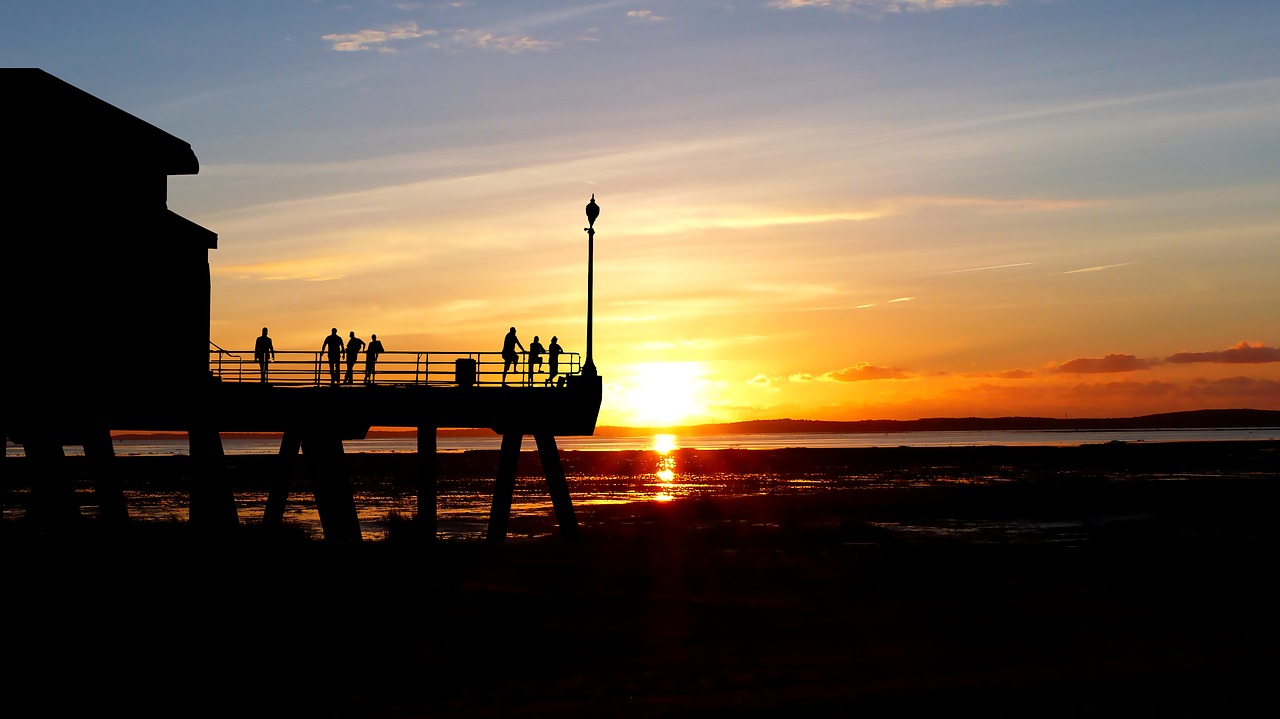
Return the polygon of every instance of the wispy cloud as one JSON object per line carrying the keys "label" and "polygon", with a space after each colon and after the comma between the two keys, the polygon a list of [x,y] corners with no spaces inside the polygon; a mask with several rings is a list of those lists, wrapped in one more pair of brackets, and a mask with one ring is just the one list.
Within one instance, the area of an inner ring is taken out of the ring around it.
{"label": "wispy cloud", "polygon": [[1017,263],[1010,263],[1006,264],[985,266],[945,271],[933,274],[938,275],[956,274],[972,272],[986,271],[1004,269],[1027,266],[1034,263],[1029,262],[1021,262]]}
{"label": "wispy cloud", "polygon": [[668,217],[663,221],[648,225],[643,231],[648,234],[663,234],[716,229],[762,229],[792,226],[824,225],[851,222],[862,222],[912,214],[938,208],[989,214],[1009,214],[1069,210],[1096,206],[1101,202],[1093,200],[1012,199],[965,197],[904,197],[883,199],[866,208],[807,213],[803,212],[781,213],[762,208],[757,214],[748,211],[732,214],[698,214],[696,209],[687,210],[684,216]]}
{"label": "wispy cloud", "polygon": [[1124,262],[1088,267],[1065,271],[1059,274],[1068,274],[1087,273],[1103,271],[1113,269],[1130,265],[1135,263],[1129,262]]}
{"label": "wispy cloud", "polygon": [[1033,371],[1017,369],[994,372],[964,373],[961,376],[968,378],[992,378],[1016,380],[1031,379],[1035,377],[1035,373]]}
{"label": "wispy cloud", "polygon": [[439,32],[429,29],[419,29],[416,22],[409,21],[383,29],[365,29],[352,33],[323,35],[322,39],[331,43],[331,49],[341,52],[355,52],[372,50],[380,52],[392,52],[396,51],[388,43],[436,36]]}
{"label": "wispy cloud", "polygon": [[901,379],[908,379],[911,375],[901,368],[878,367],[863,362],[853,366],[827,372],[820,376],[820,381],[841,382],[852,382],[872,380]]}
{"label": "wispy cloud", "polygon": [[1055,372],[1069,374],[1117,373],[1139,371],[1148,369],[1161,363],[1156,359],[1143,359],[1127,354],[1109,354],[1102,358],[1082,358],[1070,360],[1055,367],[1050,365],[1050,370]]}
{"label": "wispy cloud", "polygon": [[515,54],[531,51],[544,51],[560,45],[556,42],[541,40],[523,34],[498,34],[485,30],[476,30],[462,29],[450,33],[454,45],[460,48],[467,48],[485,51],[497,51]]}
{"label": "wispy cloud", "polygon": [[494,51],[515,54],[533,51],[543,51],[559,46],[557,42],[543,40],[521,33],[497,33],[489,30],[462,28],[443,32],[433,29],[419,29],[415,22],[407,22],[382,29],[365,29],[351,33],[339,33],[323,35],[322,39],[330,43],[332,50],[340,52],[352,52],[371,51],[387,53],[395,52],[394,43],[425,38],[429,38],[435,47],[458,50]]}
{"label": "wispy cloud", "polygon": [[922,12],[970,7],[1003,6],[1010,4],[1010,0],[769,0],[767,7],[782,10],[795,10],[813,8],[840,11],[861,11],[876,13]]}
{"label": "wispy cloud", "polygon": [[650,10],[633,10],[627,12],[628,19],[632,20],[650,22],[665,22],[671,18],[656,15]]}
{"label": "wispy cloud", "polygon": [[1245,341],[1225,350],[1204,352],[1180,352],[1168,357],[1165,361],[1176,364],[1199,363],[1247,364],[1258,364],[1280,362],[1280,349],[1267,346],[1260,342],[1252,343]]}

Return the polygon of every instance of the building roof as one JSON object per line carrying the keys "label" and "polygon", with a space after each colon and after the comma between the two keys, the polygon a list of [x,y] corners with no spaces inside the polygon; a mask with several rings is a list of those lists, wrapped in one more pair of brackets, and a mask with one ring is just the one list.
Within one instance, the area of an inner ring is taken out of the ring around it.
{"label": "building roof", "polygon": [[190,144],[38,68],[0,68],[0,90],[7,106],[0,119],[0,142],[9,161],[54,171],[100,170],[99,163],[107,163],[111,171],[185,175],[199,173],[199,163]]}

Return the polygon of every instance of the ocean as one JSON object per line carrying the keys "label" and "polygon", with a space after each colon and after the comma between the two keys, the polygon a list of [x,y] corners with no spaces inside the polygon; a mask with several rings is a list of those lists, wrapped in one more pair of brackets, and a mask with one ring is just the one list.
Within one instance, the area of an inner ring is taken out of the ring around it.
{"label": "ocean", "polygon": [[[615,437],[559,437],[556,442],[563,452],[616,452],[621,457],[641,452],[644,458],[638,472],[633,463],[626,471],[598,471],[583,475],[566,466],[574,506],[677,500],[691,497],[806,492],[865,485],[867,477],[817,475],[809,471],[763,472],[681,466],[681,450],[750,450],[906,447],[1077,446],[1112,443],[1213,442],[1280,440],[1279,427],[1142,430],[970,431],[684,435],[668,433]],[[486,535],[496,464],[490,473],[439,482],[437,512],[438,537],[443,540],[481,540]],[[386,540],[395,518],[415,515],[418,496],[406,483],[352,478],[363,539],[370,541]],[[125,487],[130,517],[140,521],[187,521],[189,497],[185,488]],[[544,481],[520,477],[513,498],[509,539],[548,535],[548,522],[520,523],[521,518],[552,518],[553,510]],[[178,434],[172,438],[117,438],[113,446],[118,457],[176,457],[190,454],[185,437]],[[317,538],[323,537],[315,500],[304,483],[295,483],[286,508],[285,521]],[[406,435],[344,442],[346,454],[410,454],[416,451],[416,438]],[[237,457],[277,454],[279,438],[224,438],[224,450],[230,463]],[[261,522],[267,499],[265,487],[248,487],[235,490],[237,510],[243,523]],[[498,451],[502,439],[495,437],[445,437],[437,441],[439,453],[460,455],[477,450]],[[23,495],[29,488],[7,487],[2,520],[19,520],[25,512]],[[1060,537],[1071,528],[1008,527],[1024,541],[1030,536]],[[92,516],[96,511],[91,485],[77,488],[82,513]],[[999,478],[934,477],[924,481],[995,481]],[[6,444],[6,457],[22,456],[21,446]],[[534,454],[537,445],[527,437],[521,449]],[[68,446],[63,451],[69,456],[83,455],[80,447]]]}

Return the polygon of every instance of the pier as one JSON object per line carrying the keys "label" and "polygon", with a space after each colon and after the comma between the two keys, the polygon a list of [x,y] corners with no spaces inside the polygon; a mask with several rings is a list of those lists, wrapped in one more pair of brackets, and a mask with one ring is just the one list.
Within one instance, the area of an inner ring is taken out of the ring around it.
{"label": "pier", "polygon": [[[529,372],[523,354],[513,373],[503,376],[506,359],[498,352],[383,352],[370,382],[339,383],[330,377],[328,355],[277,349],[264,378],[252,351],[223,350],[210,335],[212,292],[209,252],[217,249],[220,236],[167,208],[167,177],[198,174],[200,165],[190,144],[37,68],[0,68],[0,88],[13,106],[0,133],[16,180],[1,193],[10,222],[40,239],[16,246],[3,266],[0,303],[11,320],[10,336],[39,346],[27,353],[4,353],[0,389],[0,433],[22,447],[33,478],[29,520],[51,530],[80,519],[63,447],[83,446],[103,524],[129,521],[112,442],[113,431],[186,432],[194,470],[190,494],[190,524],[213,533],[240,524],[226,470],[221,432],[281,433],[279,481],[270,493],[264,523],[280,524],[298,456],[310,478],[326,541],[361,541],[353,495],[343,462],[343,440],[364,438],[371,427],[413,428],[418,437],[418,519],[434,537],[436,506],[436,432],[442,428],[488,428],[502,437],[487,537],[493,542],[505,539],[519,450],[526,435],[536,442],[562,536],[573,540],[579,533],[555,437],[593,434],[602,398],[602,381],[591,358],[594,225],[600,211],[593,194],[587,206],[586,354],[561,354],[556,378]],[[364,380],[363,354],[353,370]],[[32,288],[55,287],[57,298]]]}
{"label": "pier", "polygon": [[518,457],[526,436],[535,441],[562,538],[578,539],[579,530],[555,437],[593,435],[602,393],[601,377],[582,374],[576,352],[562,355],[563,382],[546,382],[545,372],[529,375],[524,363],[501,384],[501,355],[483,352],[397,352],[381,361],[373,383],[329,384],[326,365],[324,382],[315,382],[316,353],[277,351],[279,381],[260,382],[256,363],[248,372],[234,359],[247,353],[211,350],[209,379],[197,398],[199,411],[180,411],[178,407],[123,403],[101,408],[90,425],[67,420],[31,425],[8,434],[40,470],[30,473],[41,478],[33,487],[32,510],[35,520],[54,526],[79,514],[62,464],[64,445],[81,445],[90,464],[101,522],[126,522],[127,510],[115,466],[110,430],[182,431],[188,433],[190,454],[196,470],[190,493],[190,523],[213,533],[239,525],[234,495],[226,478],[221,432],[280,433],[279,466],[262,521],[268,527],[280,526],[298,462],[311,484],[325,540],[361,541],[355,502],[343,459],[343,441],[363,439],[372,427],[408,428],[417,431],[417,517],[421,534],[433,538],[436,532],[436,434],[440,428],[488,428],[503,438],[495,475],[487,540],[504,541],[510,514]]}

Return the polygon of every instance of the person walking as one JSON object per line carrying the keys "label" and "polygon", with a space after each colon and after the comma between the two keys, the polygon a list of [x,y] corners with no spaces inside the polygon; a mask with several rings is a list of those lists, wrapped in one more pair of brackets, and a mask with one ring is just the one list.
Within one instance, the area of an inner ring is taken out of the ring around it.
{"label": "person walking", "polygon": [[528,370],[528,384],[532,387],[534,380],[534,376],[537,370],[541,368],[542,362],[542,355],[545,350],[538,336],[535,336],[529,347]]}
{"label": "person walking", "polygon": [[548,378],[546,382],[547,387],[552,385],[558,372],[559,358],[563,351],[558,342],[558,338],[553,335],[548,350]]}
{"label": "person walking", "polygon": [[504,367],[502,375],[502,386],[507,387],[506,377],[509,371],[518,365],[519,356],[516,352],[515,347],[519,347],[521,351],[525,351],[524,347],[517,338],[516,329],[513,325],[505,336],[502,351],[502,357],[504,361]]}
{"label": "person walking", "polygon": [[263,326],[261,335],[256,339],[254,352],[256,360],[260,368],[260,382],[265,383],[268,381],[268,365],[269,361],[273,361],[275,357],[273,343],[272,339],[268,335],[268,328]]}
{"label": "person walking", "polygon": [[371,340],[365,349],[366,357],[364,384],[374,384],[375,367],[378,357],[384,350],[383,346],[376,334],[371,334]]}
{"label": "person walking", "polygon": [[331,380],[331,385],[338,385],[340,378],[340,360],[344,349],[344,345],[336,328],[331,328],[331,333],[325,338],[322,344],[322,351],[327,353],[329,371]]}
{"label": "person walking", "polygon": [[350,331],[345,350],[347,366],[344,382],[346,384],[353,384],[353,374],[358,355],[365,343],[361,339],[356,337],[354,331]]}

